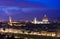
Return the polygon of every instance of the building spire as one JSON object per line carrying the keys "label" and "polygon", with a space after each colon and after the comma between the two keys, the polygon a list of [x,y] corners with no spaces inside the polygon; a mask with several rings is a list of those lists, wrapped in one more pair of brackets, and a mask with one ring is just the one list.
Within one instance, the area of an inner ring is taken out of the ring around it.
{"label": "building spire", "polygon": [[33,21],[32,22],[32,23],[37,24],[37,21],[36,16]]}
{"label": "building spire", "polygon": [[13,17],[9,16],[9,23],[12,27],[12,18]]}
{"label": "building spire", "polygon": [[36,16],[34,19],[34,23],[36,24],[37,23]]}

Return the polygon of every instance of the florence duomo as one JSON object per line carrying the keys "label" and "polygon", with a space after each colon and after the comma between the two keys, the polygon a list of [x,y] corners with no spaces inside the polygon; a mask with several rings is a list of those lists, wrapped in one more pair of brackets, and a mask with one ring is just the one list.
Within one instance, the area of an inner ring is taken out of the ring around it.
{"label": "florence duomo", "polygon": [[0,0],[0,39],[60,39],[60,0]]}

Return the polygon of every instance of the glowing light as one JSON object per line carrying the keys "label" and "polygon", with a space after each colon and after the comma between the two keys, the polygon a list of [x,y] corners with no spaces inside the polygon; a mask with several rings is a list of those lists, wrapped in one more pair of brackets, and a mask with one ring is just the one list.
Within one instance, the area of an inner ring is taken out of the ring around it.
{"label": "glowing light", "polygon": [[9,25],[13,26],[12,25],[12,18],[13,17],[9,16]]}
{"label": "glowing light", "polygon": [[32,23],[37,24],[49,24],[51,22],[49,22],[47,17],[46,16],[45,14],[44,17],[42,21],[37,21],[35,17]]}
{"label": "glowing light", "polygon": [[48,18],[47,18],[45,13],[43,20],[41,21],[46,22],[48,22]]}

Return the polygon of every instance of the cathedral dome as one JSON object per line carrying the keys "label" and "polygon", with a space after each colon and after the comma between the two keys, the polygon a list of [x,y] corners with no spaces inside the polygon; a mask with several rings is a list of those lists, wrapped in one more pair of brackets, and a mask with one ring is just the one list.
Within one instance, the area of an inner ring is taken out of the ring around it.
{"label": "cathedral dome", "polygon": [[45,14],[42,21],[48,21],[48,18],[46,16]]}

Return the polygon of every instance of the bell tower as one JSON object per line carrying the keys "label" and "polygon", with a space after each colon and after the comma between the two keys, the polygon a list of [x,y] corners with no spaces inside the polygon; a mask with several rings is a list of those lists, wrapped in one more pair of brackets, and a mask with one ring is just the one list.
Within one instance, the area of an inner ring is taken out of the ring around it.
{"label": "bell tower", "polygon": [[9,25],[13,26],[12,25],[12,18],[13,17],[9,16]]}

